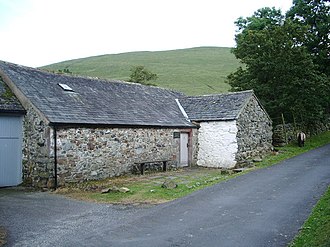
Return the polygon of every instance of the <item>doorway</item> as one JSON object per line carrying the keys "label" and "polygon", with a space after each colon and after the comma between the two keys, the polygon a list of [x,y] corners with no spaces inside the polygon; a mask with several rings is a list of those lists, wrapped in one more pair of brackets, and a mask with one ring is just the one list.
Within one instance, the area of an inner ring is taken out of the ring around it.
{"label": "doorway", "polygon": [[182,132],[181,134],[180,132],[180,166],[188,166],[189,160],[189,133]]}
{"label": "doorway", "polygon": [[24,119],[20,116],[0,116],[0,187],[7,186],[14,186],[20,184],[22,181],[22,119]]}

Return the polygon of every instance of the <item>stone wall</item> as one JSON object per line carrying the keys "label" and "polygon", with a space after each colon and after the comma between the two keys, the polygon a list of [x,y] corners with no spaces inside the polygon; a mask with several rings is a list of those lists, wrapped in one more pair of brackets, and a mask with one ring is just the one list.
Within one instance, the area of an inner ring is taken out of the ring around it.
{"label": "stone wall", "polygon": [[200,127],[198,131],[198,140],[199,144],[198,149],[198,158],[197,165],[202,166],[208,167],[227,168],[233,168],[236,163],[235,159],[235,155],[238,149],[236,137],[237,132],[236,121],[214,121],[210,122],[201,122]]}
{"label": "stone wall", "polygon": [[293,124],[284,124],[286,125],[281,124],[279,125],[274,126],[273,133],[273,145],[276,146],[284,146],[290,142],[295,141],[297,140],[296,135],[297,137],[298,130],[301,131],[305,132],[307,135],[306,129],[302,126],[295,126],[295,128]]}
{"label": "stone wall", "polygon": [[261,107],[255,97],[252,97],[239,116],[237,123],[237,137],[238,151],[236,155],[236,162],[241,163],[254,158],[262,158],[264,154],[270,152],[272,149],[272,123],[271,121]]}
{"label": "stone wall", "polygon": [[183,131],[178,129],[158,128],[70,128],[66,129],[59,129],[57,132],[57,148],[58,170],[58,181],[60,186],[68,182],[75,182],[85,180],[94,180],[117,176],[131,172],[134,162],[149,160],[156,160],[167,159],[172,160],[169,165],[176,165],[179,160],[179,138],[173,138],[173,132]]}
{"label": "stone wall", "polygon": [[[180,153],[179,149],[180,139],[174,138],[173,133],[182,131],[189,132],[191,149],[190,152],[190,163],[196,163],[197,129],[148,128],[57,128],[57,163],[58,185],[60,186],[70,182],[76,182],[88,180],[94,180],[121,175],[126,173],[130,173],[135,162],[147,160],[170,159],[171,161],[169,165],[177,165]],[[54,148],[54,132],[53,127],[48,126],[38,114],[31,108],[29,108],[23,122],[23,178],[26,184],[29,184],[35,187],[47,187],[52,188],[54,185],[54,169],[55,165]]]}
{"label": "stone wall", "polygon": [[296,124],[289,123],[285,124],[281,124],[274,126],[273,135],[273,145],[276,146],[283,146],[291,142],[297,142],[297,133],[301,131],[302,131],[306,134],[308,138],[313,135],[319,134],[323,132],[328,131],[330,130],[330,117],[324,120],[324,122],[317,122],[312,126],[308,127],[301,124],[296,123]]}
{"label": "stone wall", "polygon": [[53,131],[44,121],[32,108],[28,108],[25,116],[23,122],[23,158],[22,156],[23,164],[23,180],[26,184],[31,185],[35,187],[48,187],[52,187],[54,179],[54,160],[52,143],[53,135]]}
{"label": "stone wall", "polygon": [[197,165],[198,155],[199,146],[198,135],[198,130],[196,127],[195,129],[191,129],[191,131],[189,135],[190,141],[189,146],[190,144],[190,154],[191,158],[190,163],[191,166],[195,166]]}

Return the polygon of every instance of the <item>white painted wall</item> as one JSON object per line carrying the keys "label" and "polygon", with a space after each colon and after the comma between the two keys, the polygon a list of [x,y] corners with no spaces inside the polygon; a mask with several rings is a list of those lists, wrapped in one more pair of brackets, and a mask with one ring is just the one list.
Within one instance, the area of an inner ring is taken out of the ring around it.
{"label": "white painted wall", "polygon": [[201,121],[200,126],[198,133],[198,141],[199,145],[197,165],[206,167],[229,168],[234,167],[236,163],[235,158],[238,148],[236,136],[237,132],[236,121],[231,121],[202,122]]}

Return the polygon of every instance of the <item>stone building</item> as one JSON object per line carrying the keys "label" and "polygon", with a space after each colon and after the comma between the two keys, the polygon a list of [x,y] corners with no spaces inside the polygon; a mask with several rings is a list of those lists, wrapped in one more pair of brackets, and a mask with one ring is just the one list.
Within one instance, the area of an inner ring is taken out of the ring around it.
{"label": "stone building", "polygon": [[169,160],[171,165],[184,166],[194,162],[193,148],[197,139],[195,127],[183,116],[175,99],[182,96],[178,93],[156,87],[118,81],[110,81],[50,73],[40,70],[17,65],[5,62],[0,62],[0,74],[2,79],[18,99],[26,112],[23,123],[23,143],[23,179],[34,186],[41,187],[51,187],[77,181],[99,179],[121,175],[130,171],[135,162],[158,160]]}
{"label": "stone building", "polygon": [[272,122],[268,115],[252,91],[244,91],[242,92],[202,96],[186,97],[180,99],[180,103],[189,119],[199,126],[198,133],[198,148],[197,165],[207,167],[232,168],[240,165],[247,160],[261,157],[272,149]]}
{"label": "stone building", "polygon": [[[16,146],[11,146],[12,151],[19,159],[15,161],[3,161],[0,156],[0,173],[13,176],[13,181],[4,185],[16,185],[20,183],[22,175],[25,182],[37,187],[56,187],[72,182],[101,179],[120,175],[131,172],[137,162],[167,160],[170,166],[185,166],[196,163],[201,166],[231,168],[247,159],[261,156],[271,149],[271,121],[252,91],[208,96],[187,97],[180,93],[156,87],[127,82],[58,74],[0,61],[0,143],[4,138],[2,133],[15,133],[15,136],[7,136],[7,143],[16,138]],[[9,94],[12,108],[2,103]],[[7,152],[1,145],[0,154]],[[8,118],[18,120],[9,123]]]}

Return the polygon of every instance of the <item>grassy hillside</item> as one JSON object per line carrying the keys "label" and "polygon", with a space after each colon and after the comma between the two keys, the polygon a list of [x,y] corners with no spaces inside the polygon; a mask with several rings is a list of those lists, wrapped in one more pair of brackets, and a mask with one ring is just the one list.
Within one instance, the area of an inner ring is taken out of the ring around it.
{"label": "grassy hillside", "polygon": [[150,52],[135,52],[98,56],[66,61],[42,67],[51,70],[68,69],[75,74],[110,79],[128,80],[132,66],[142,65],[152,72],[158,74],[158,80],[150,82],[162,87],[172,89],[183,92],[189,95],[206,94],[225,92],[229,90],[229,85],[225,83],[225,79],[228,74],[234,71],[239,66],[239,62],[230,51],[230,48],[212,47],[201,47],[168,51]]}

